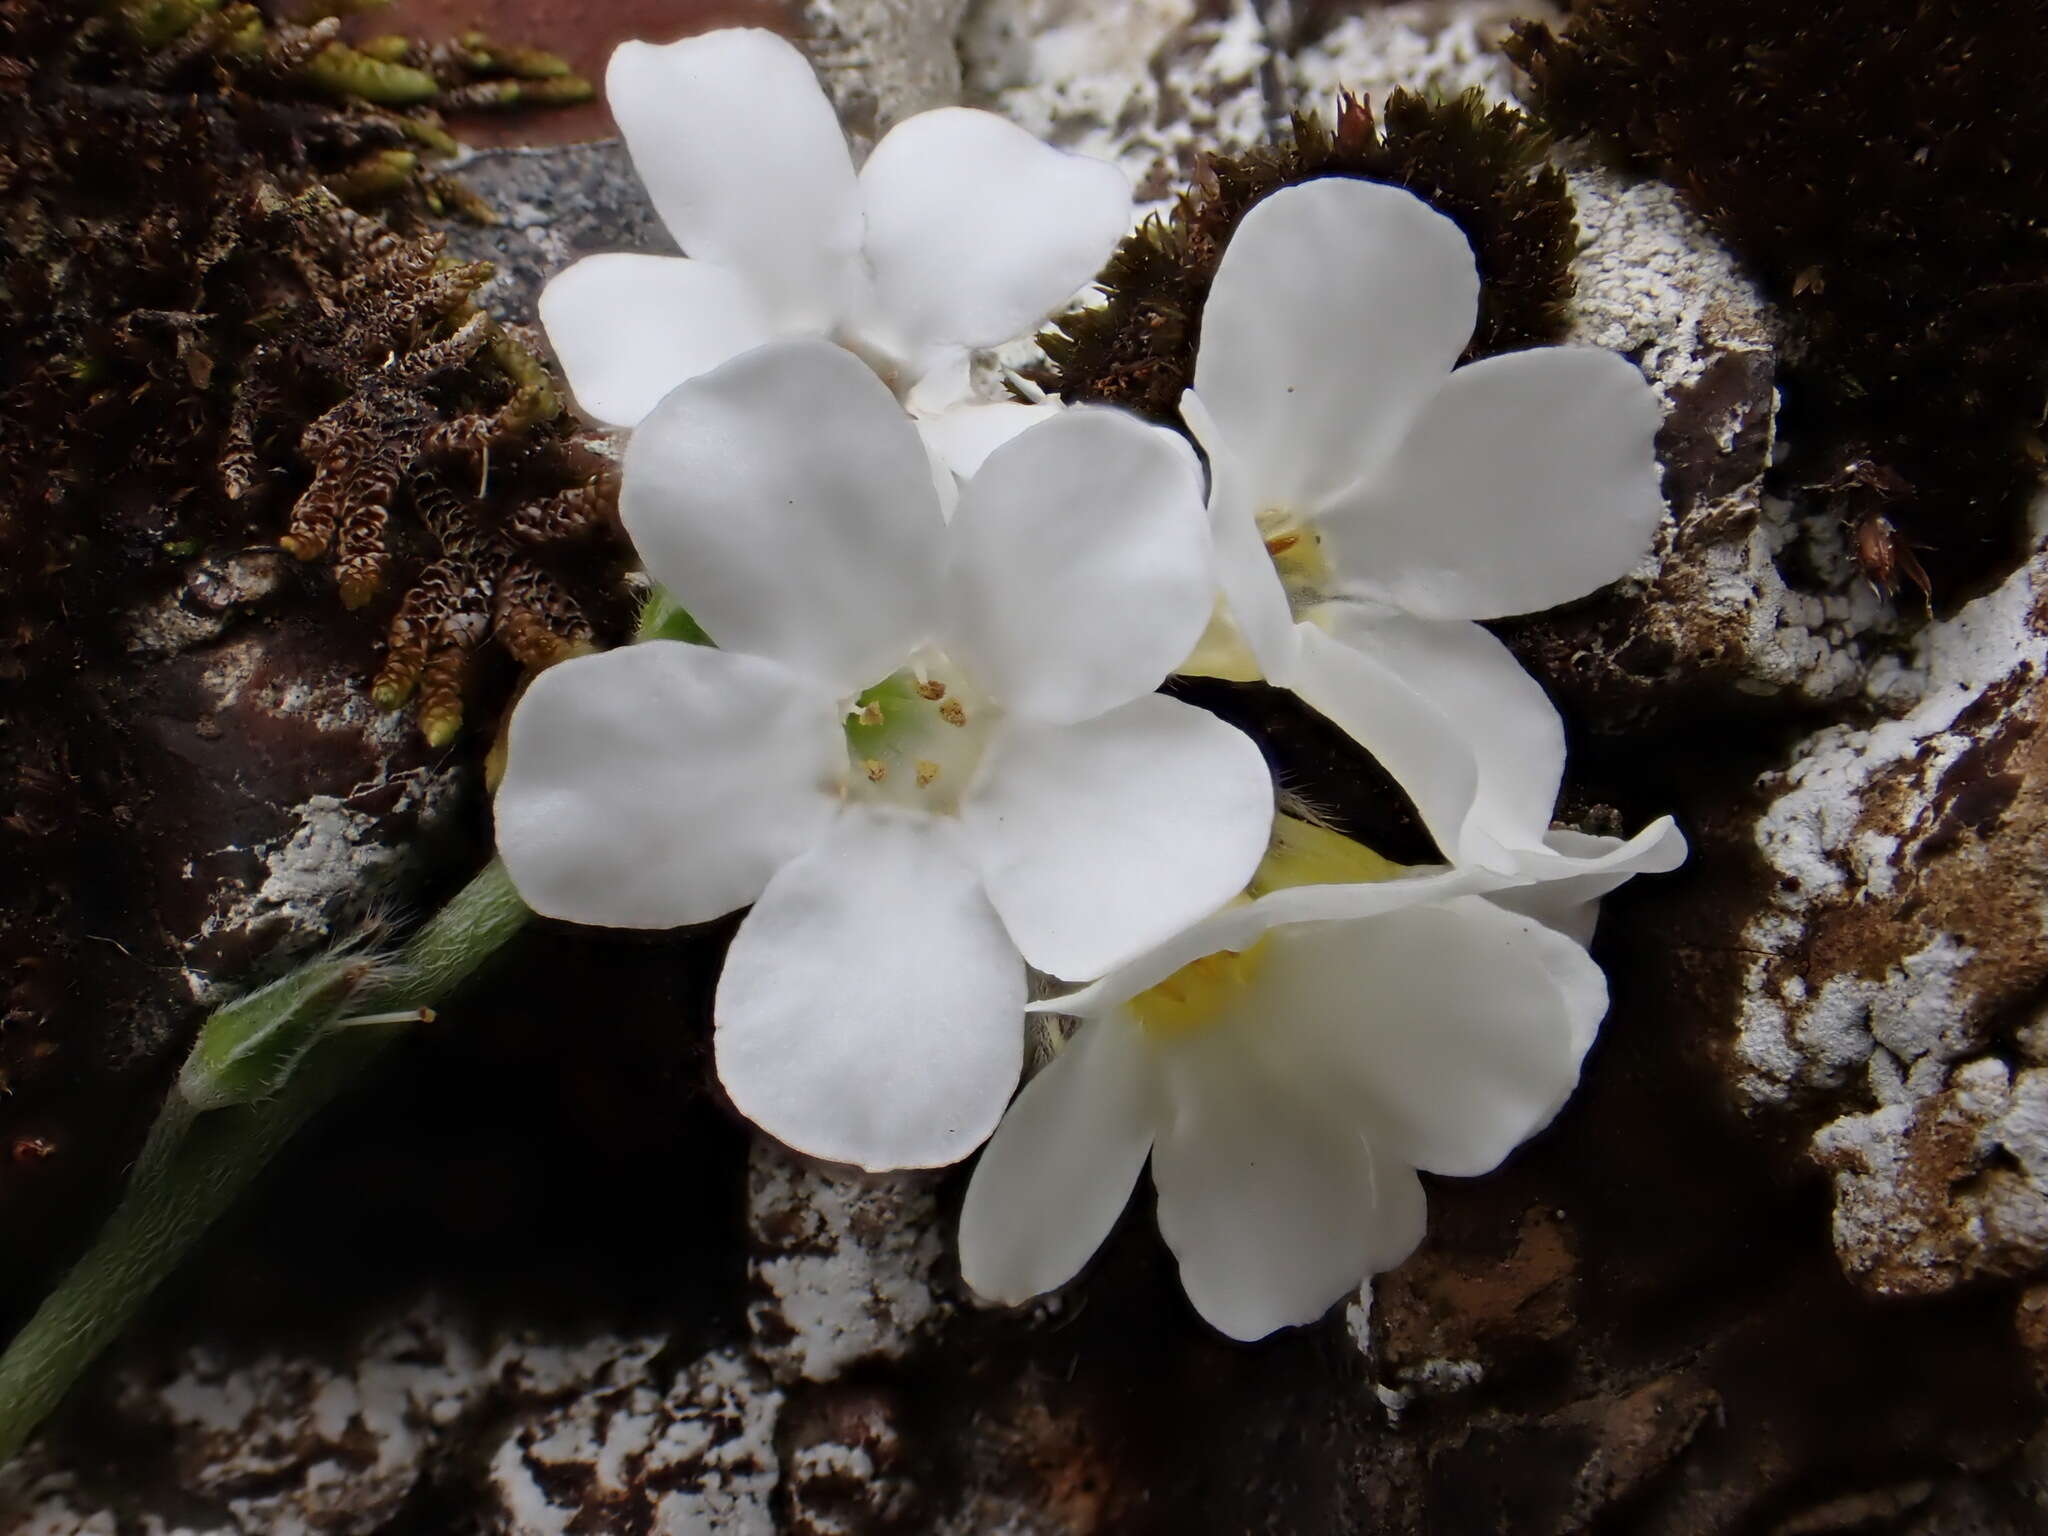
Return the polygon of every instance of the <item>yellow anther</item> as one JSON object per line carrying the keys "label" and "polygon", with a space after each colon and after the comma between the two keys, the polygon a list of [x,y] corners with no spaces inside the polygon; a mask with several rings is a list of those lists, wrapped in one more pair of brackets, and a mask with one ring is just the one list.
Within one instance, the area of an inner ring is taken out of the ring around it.
{"label": "yellow anther", "polygon": [[942,681],[932,679],[917,683],[916,690],[919,696],[928,701],[936,701],[945,697],[947,691],[946,684]]}
{"label": "yellow anther", "polygon": [[862,766],[870,782],[881,783],[886,779],[888,772],[888,765],[880,759],[868,758],[863,761]]}
{"label": "yellow anther", "polygon": [[940,774],[940,764],[927,759],[921,759],[917,762],[915,775],[917,785],[921,788],[928,787]]}
{"label": "yellow anther", "polygon": [[884,716],[878,702],[869,701],[862,707],[859,717],[859,724],[870,727],[881,726],[884,722]]}
{"label": "yellow anther", "polygon": [[941,718],[950,725],[963,728],[967,722],[966,710],[957,698],[950,698],[940,705],[938,712]]}

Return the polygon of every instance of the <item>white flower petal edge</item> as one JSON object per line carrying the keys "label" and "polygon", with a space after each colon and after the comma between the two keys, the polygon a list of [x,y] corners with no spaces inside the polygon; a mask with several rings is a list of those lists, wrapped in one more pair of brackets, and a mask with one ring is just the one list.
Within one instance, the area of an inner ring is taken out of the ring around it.
{"label": "white flower petal edge", "polygon": [[946,528],[926,451],[916,431],[885,386],[850,354],[823,341],[797,338],[758,348],[672,391],[633,435],[623,463],[620,515],[651,577],[680,599],[720,646],[771,656],[851,694],[897,668],[930,630],[937,611]]}
{"label": "white flower petal edge", "polygon": [[1035,404],[1007,401],[957,403],[933,414],[912,413],[929,450],[958,480],[972,479],[992,452],[1025,431],[1060,414],[1064,407],[1053,402]]}
{"label": "white flower petal edge", "polygon": [[1566,754],[1562,721],[1545,692],[1496,637],[1475,623],[1418,619],[1401,612],[1338,601],[1317,607],[1303,630],[1293,691],[1374,754],[1407,790],[1431,835],[1451,860],[1513,871],[1516,850],[1542,848],[1562,780]]}
{"label": "white flower petal edge", "polygon": [[1198,1312],[1217,1330],[1239,1341],[1254,1341],[1281,1328],[1311,1323],[1370,1274],[1399,1264],[1424,1236],[1427,1209],[1414,1169],[1386,1162],[1350,1116],[1294,1074],[1280,1080],[1225,1047],[1176,1051],[1165,1063],[1172,1109],[1152,1154],[1159,1230],[1179,1263],[1182,1286]]}
{"label": "white flower petal edge", "polygon": [[[691,264],[723,274],[716,281],[611,264],[560,274],[567,291],[541,300],[544,324],[582,411],[610,425],[631,426],[669,390],[736,352],[740,336],[812,335],[845,344],[919,414],[954,402],[965,383],[967,351],[1027,333],[1095,276],[1129,223],[1132,192],[1122,173],[1109,164],[1053,149],[991,113],[950,107],[913,116],[892,129],[856,176],[839,123],[805,56],[784,38],[760,29],[729,28],[662,45],[628,42],[615,51],[607,76],[607,98],[658,213]],[[592,292],[599,281],[624,285],[615,296]]]}
{"label": "white flower petal edge", "polygon": [[1263,677],[1276,687],[1292,687],[1300,648],[1289,600],[1256,520],[1259,492],[1251,466],[1224,437],[1197,391],[1185,391],[1180,402],[1181,417],[1208,458],[1210,522],[1219,588],[1234,623]]}
{"label": "white flower petal edge", "polygon": [[1605,1004],[1605,983],[1582,947],[1560,933],[1468,894],[1480,881],[1456,870],[1357,887],[1298,887],[1222,913],[1096,985],[1034,1007],[1079,1015],[1082,1034],[1026,1091],[992,1138],[969,1188],[961,1224],[962,1273],[978,1293],[1013,1304],[1068,1280],[1108,1230],[1150,1136],[1162,1234],[1176,1253],[1190,1300],[1217,1329],[1242,1340],[1314,1319],[1372,1272],[1396,1265],[1423,1235],[1417,1167],[1458,1174],[1483,1173],[1543,1125],[1567,1096]]}
{"label": "white flower petal edge", "polygon": [[639,423],[680,380],[693,377],[776,337],[778,327],[753,283],[727,267],[687,258],[616,253],[587,256],[549,280],[539,299],[540,316],[577,403],[586,414],[609,426],[631,426]]}
{"label": "white flower petal edge", "polygon": [[1093,279],[1130,222],[1131,188],[1121,171],[1107,162],[1054,149],[1000,116],[956,106],[923,112],[898,123],[879,142],[859,174],[866,212],[865,250],[879,312],[917,355],[928,349],[992,347],[1027,331]]}
{"label": "white flower petal edge", "polygon": [[1522,851],[1516,860],[1516,883],[1491,895],[1496,904],[1534,918],[1584,944],[1590,943],[1597,922],[1600,899],[1635,875],[1667,873],[1680,868],[1689,853],[1686,838],[1668,815],[1654,822],[1629,840],[1594,836],[1566,829],[1549,830],[1540,849]]}
{"label": "white flower petal edge", "polygon": [[1011,708],[1036,720],[1066,724],[1088,719],[1149,692],[1188,654],[1208,621],[1214,584],[1209,540],[1199,513],[1203,489],[1198,462],[1178,436],[1106,407],[1080,406],[1062,410],[992,450],[966,486],[952,518],[944,586],[946,648]]}
{"label": "white flower petal edge", "polygon": [[495,800],[498,847],[521,899],[542,915],[618,927],[662,928],[708,921],[755,900],[777,868],[817,839],[838,812],[838,781],[845,772],[845,748],[829,690],[768,660],[671,642],[652,642],[560,663],[535,677],[510,719],[505,773]]}
{"label": "white flower petal edge", "polygon": [[719,1077],[739,1111],[786,1144],[813,1156],[874,1170],[944,1165],[965,1155],[991,1132],[1016,1084],[1023,1058],[1024,967],[947,823],[879,807],[849,807],[824,839],[776,873],[733,941],[717,988],[715,1046]]}
{"label": "white flower petal edge", "polygon": [[1265,851],[1275,801],[1271,775],[1256,744],[1234,727],[1191,704],[1149,693],[1093,719],[1070,725],[1007,721],[979,780],[961,807],[963,833],[992,899],[1031,964],[1057,977],[1095,977],[1196,922],[1241,890]]}
{"label": "white flower petal edge", "polygon": [[1129,1199],[1157,1135],[1161,1090],[1142,1031],[1134,1029],[1085,1027],[1020,1093],[977,1163],[960,1224],[959,1249],[966,1280],[982,1297],[1017,1306],[1072,1279],[1108,1235]]}
{"label": "white flower petal edge", "polygon": [[1628,573],[1644,558],[1665,512],[1654,445],[1663,410],[1635,365],[1617,354],[1592,347],[1547,347],[1490,357],[1453,371],[1382,466],[1322,510],[1318,519],[1331,558],[1351,590],[1428,619],[1483,619],[1540,611],[1586,595]]}
{"label": "white flower petal edge", "polygon": [[1280,189],[1246,212],[1231,236],[1203,309],[1193,384],[1224,442],[1248,464],[1257,511],[1275,504],[1313,514],[1383,458],[1438,391],[1472,335],[1480,286],[1469,245],[1458,226],[1405,189],[1356,179],[1324,178]]}
{"label": "white flower petal edge", "polygon": [[757,284],[765,304],[786,328],[829,328],[862,296],[856,284],[863,228],[860,188],[837,116],[803,53],[785,39],[761,29],[730,27],[659,46],[631,40],[615,49],[606,75],[607,102],[661,220],[686,255],[723,266]]}

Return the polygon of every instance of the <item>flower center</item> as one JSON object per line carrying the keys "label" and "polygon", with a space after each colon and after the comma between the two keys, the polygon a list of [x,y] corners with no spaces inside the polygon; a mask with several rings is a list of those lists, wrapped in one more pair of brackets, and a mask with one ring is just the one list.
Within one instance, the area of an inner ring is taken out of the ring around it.
{"label": "flower center", "polygon": [[925,649],[913,656],[911,664],[861,693],[850,709],[844,726],[849,755],[849,797],[862,801],[921,809],[937,814],[953,814],[985,750],[998,710],[942,653]]}
{"label": "flower center", "polygon": [[1128,1006],[1147,1033],[1157,1040],[1182,1036],[1211,1024],[1264,967],[1269,941],[1263,936],[1245,950],[1223,950],[1199,958],[1128,1001]]}
{"label": "flower center", "polygon": [[[1259,937],[1243,950],[1221,950],[1199,958],[1128,1001],[1128,1007],[1148,1034],[1157,1040],[1178,1037],[1213,1024],[1231,1002],[1256,979],[1270,957],[1270,935]],[[1267,853],[1255,872],[1241,901],[1298,885],[1368,883],[1397,878],[1407,871],[1365,846],[1327,828],[1286,813],[1277,815]]]}
{"label": "flower center", "polygon": [[1257,524],[1266,548],[1287,593],[1291,607],[1298,611],[1310,607],[1330,595],[1334,573],[1323,549],[1323,541],[1312,520],[1286,507],[1268,507],[1257,513]]}

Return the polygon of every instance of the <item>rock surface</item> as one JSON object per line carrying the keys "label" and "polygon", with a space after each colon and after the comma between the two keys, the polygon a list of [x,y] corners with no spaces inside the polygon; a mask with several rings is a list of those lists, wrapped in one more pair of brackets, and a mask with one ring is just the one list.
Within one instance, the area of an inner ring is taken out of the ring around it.
{"label": "rock surface", "polygon": [[[1675,808],[1696,843],[1689,871],[1611,902],[1600,945],[1616,1001],[1581,1092],[1550,1131],[1484,1181],[1434,1181],[1423,1249],[1323,1325],[1244,1349],[1204,1331],[1182,1302],[1144,1197],[1084,1280],[1025,1313],[985,1311],[961,1290],[949,1251],[959,1174],[859,1179],[744,1140],[698,1090],[709,937],[636,941],[544,930],[467,1013],[491,1027],[440,1042],[415,1082],[321,1137],[250,1224],[195,1267],[195,1284],[86,1387],[53,1434],[0,1478],[3,1536],[646,1532],[842,1536],[1334,1536],[1350,1532],[1881,1532],[1999,1536],[2048,1528],[2048,1025],[2040,720],[2048,652],[2048,550],[1951,615],[1917,624],[1853,580],[1840,530],[1773,481],[1776,343],[1770,307],[1671,191],[1560,145],[1583,225],[1573,336],[1636,358],[1666,401],[1666,535],[1634,579],[1577,609],[1505,627],[1586,739],[1573,795],[1639,817]],[[1120,160],[1151,207],[1171,196],[1200,146],[1243,147],[1299,96],[1406,86],[1515,92],[1494,44],[1511,10],[1489,0],[1314,8],[1290,31],[1234,0],[953,0],[888,7],[814,0],[810,13],[833,94],[861,135],[957,91],[1067,145]],[[382,799],[289,779],[232,886],[205,885],[181,934],[283,914],[296,943],[347,920],[319,880],[386,846],[353,818],[440,814],[438,767],[376,756]],[[616,144],[482,154],[466,172],[510,217],[476,239],[501,267],[494,303],[517,313],[545,273],[589,249],[662,247]],[[260,570],[212,573],[138,630],[220,712],[279,707],[209,594],[265,579]],[[316,691],[294,699],[359,752],[379,737]],[[297,1286],[305,1298],[267,1310],[247,1298]]]}

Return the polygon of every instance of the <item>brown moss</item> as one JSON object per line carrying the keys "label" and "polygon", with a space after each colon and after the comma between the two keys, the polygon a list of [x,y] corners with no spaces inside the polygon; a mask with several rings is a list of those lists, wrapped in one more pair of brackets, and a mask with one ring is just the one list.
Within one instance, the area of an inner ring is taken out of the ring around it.
{"label": "brown moss", "polygon": [[[0,395],[12,428],[0,450],[0,604],[16,621],[0,639],[0,674],[65,673],[119,642],[107,617],[189,554],[273,542],[300,560],[332,566],[331,589],[347,607],[392,606],[392,643],[450,648],[449,582],[489,606],[512,593],[501,633],[518,659],[591,638],[581,609],[610,591],[617,540],[585,539],[577,549],[509,541],[509,522],[549,524],[560,497],[590,497],[601,465],[578,448],[557,392],[527,346],[473,302],[489,265],[449,261],[427,217],[448,200],[421,160],[447,138],[423,105],[488,75],[549,70],[547,59],[516,50],[387,47],[380,58],[332,46],[333,22],[285,23],[252,6],[157,0],[115,8],[0,0],[0,230]],[[430,518],[412,483],[436,476],[457,487]],[[387,589],[431,564],[439,570],[420,601]],[[350,189],[376,193],[379,218],[347,206]],[[366,164],[384,168],[376,188],[361,186]],[[585,507],[585,524],[609,527],[604,510]]]}
{"label": "brown moss", "polygon": [[2017,549],[2024,505],[2039,474],[2040,430],[2048,387],[2048,247],[2039,222],[2048,202],[2048,96],[2039,89],[2040,60],[2048,57],[2048,4],[2041,0],[1845,0],[1801,7],[1762,0],[1588,0],[1561,35],[1544,24],[1522,24],[1509,50],[1535,82],[1545,114],[1564,131],[1592,135],[1676,185],[1753,270],[1792,319],[1797,339],[1787,370],[1786,438],[1797,455],[1787,475],[1861,530],[1885,579],[1885,555],[1922,546],[1938,594],[1995,572]]}
{"label": "brown moss", "polygon": [[1313,115],[1297,113],[1287,141],[1204,162],[1197,181],[1164,219],[1154,217],[1121,244],[1101,278],[1108,306],[1064,320],[1040,339],[1051,362],[1041,381],[1067,398],[1109,401],[1176,425],[1178,399],[1191,379],[1203,303],[1231,233],[1248,209],[1283,186],[1326,176],[1348,176],[1405,186],[1457,223],[1471,241],[1482,280],[1480,312],[1467,360],[1559,339],[1565,327],[1576,226],[1563,176],[1545,160],[1546,138],[1524,115],[1507,106],[1488,106],[1477,90],[1449,100],[1397,90],[1386,99],[1380,123],[1362,98],[1342,98],[1334,128]]}

